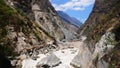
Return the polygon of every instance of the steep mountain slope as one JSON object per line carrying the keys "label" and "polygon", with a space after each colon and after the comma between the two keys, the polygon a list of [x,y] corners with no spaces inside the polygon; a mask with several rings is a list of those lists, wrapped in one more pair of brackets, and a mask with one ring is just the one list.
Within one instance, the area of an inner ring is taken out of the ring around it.
{"label": "steep mountain slope", "polygon": [[[55,49],[57,45],[56,42],[55,37],[52,36],[47,32],[40,26],[35,22],[26,17],[23,13],[21,13],[17,12],[14,8],[7,5],[6,4],[4,0],[1,0],[0,3],[0,55],[1,57],[4,56],[8,58],[12,61],[16,61],[13,65],[13,66],[17,66],[17,68],[21,65],[21,62],[20,61],[22,60],[21,56],[29,56],[33,57],[39,53],[46,53],[46,51],[44,50],[42,50],[42,48],[49,49],[49,52],[51,48],[54,49]],[[3,63],[1,59],[0,62],[0,68],[4,68],[4,64],[9,63],[7,60],[4,62]],[[6,67],[9,68],[11,67]],[[17,65],[18,63],[18,67]]]}
{"label": "steep mountain slope", "polygon": [[[69,28],[69,25],[63,21],[61,19],[58,15],[57,13],[51,5],[49,1],[49,0],[11,0],[1,0],[0,3],[0,55],[2,55],[8,58],[11,62],[12,66],[19,67],[21,68],[21,61],[26,58],[29,57],[36,59],[38,54],[42,53],[46,53],[51,52],[56,49],[58,45],[57,43],[62,41],[63,40],[70,41],[74,39],[76,39],[76,32],[71,28]],[[0,61],[0,63],[2,63],[2,61]],[[4,63],[3,64],[4,66]],[[0,65],[1,66],[2,64]],[[0,67],[1,68],[3,67]]]}
{"label": "steep mountain slope", "polygon": [[[79,29],[78,33],[80,34],[78,35],[82,35],[87,36],[87,37],[86,41],[87,45],[91,51],[92,52],[94,52],[95,47],[97,47],[96,45],[100,44],[97,42],[101,41],[100,40],[102,36],[109,32],[113,32],[111,33],[115,34],[115,39],[114,41],[108,40],[106,44],[107,45],[110,41],[113,45],[114,43],[114,49],[104,57],[101,58],[104,58],[109,64],[109,68],[119,68],[120,66],[120,62],[119,64],[120,60],[119,58],[120,56],[120,49],[119,51],[120,45],[120,30],[119,32],[120,28],[120,8],[119,10],[120,4],[120,0],[96,0],[95,5],[91,14],[90,15],[88,19],[83,26]],[[100,48],[99,46],[99,48],[98,51]],[[101,44],[103,43],[99,43]],[[107,52],[106,50],[105,52]]]}
{"label": "steep mountain slope", "polygon": [[[108,29],[117,25],[118,24],[119,24],[120,9],[117,9],[120,7],[119,3],[120,5],[119,1],[120,2],[119,0],[114,0],[116,1],[112,0],[108,0],[110,1],[106,0],[105,1],[103,0],[102,1],[96,0],[95,5],[91,14],[90,15],[88,19],[83,26],[79,29],[78,33],[81,35],[83,35],[87,36],[90,40],[94,39],[96,43],[99,39],[100,39],[101,35],[105,34],[105,33]],[[101,5],[104,4],[106,5]]]}
{"label": "steep mountain slope", "polygon": [[38,25],[42,27],[42,29],[43,29],[48,32],[51,36],[54,36],[57,41],[64,40],[62,39],[71,40],[75,38],[76,38],[75,35],[75,31],[74,31],[70,28],[68,27],[70,26],[63,21],[59,17],[57,13],[50,3],[49,0],[37,0],[39,1],[35,0],[26,0],[28,1],[24,0],[23,1],[19,0],[10,0],[13,5],[11,3],[11,6],[14,6],[18,11],[19,9],[20,13],[26,13],[24,14],[33,21],[37,22]]}
{"label": "steep mountain slope", "polygon": [[79,28],[82,24],[80,21],[73,17],[71,17],[67,14],[62,11],[57,11],[57,12],[59,15],[65,22],[75,26]]}

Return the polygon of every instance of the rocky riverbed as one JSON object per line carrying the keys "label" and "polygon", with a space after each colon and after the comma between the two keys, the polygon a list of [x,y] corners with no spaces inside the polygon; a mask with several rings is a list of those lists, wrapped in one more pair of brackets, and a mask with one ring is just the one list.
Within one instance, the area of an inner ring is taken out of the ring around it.
{"label": "rocky riverbed", "polygon": [[[101,68],[108,68],[108,63],[103,60],[102,59],[103,56],[112,49],[114,44],[110,42],[107,41],[108,39],[112,41],[114,41],[114,34],[108,32],[107,34],[106,32],[106,34],[102,36],[101,40],[97,43],[95,48],[94,51],[95,52],[91,52],[89,48],[88,47],[84,42],[85,38],[81,38],[83,39],[81,41],[65,42],[64,44],[60,43],[62,44],[59,44],[59,49],[55,51],[49,53],[49,52],[45,54],[39,54],[36,59],[30,58],[24,59],[22,62],[22,68],[96,68],[94,67]],[[106,44],[107,43],[109,44]]]}
{"label": "rocky riverbed", "polygon": [[47,53],[48,54],[39,54],[37,59],[35,60],[31,58],[28,58],[22,61],[22,68],[43,68],[41,67],[45,68],[47,67],[50,68],[48,67],[57,68],[73,68],[70,64],[70,63],[73,59],[78,53],[79,49],[75,47],[73,48],[63,49],[56,51],[51,54]]}

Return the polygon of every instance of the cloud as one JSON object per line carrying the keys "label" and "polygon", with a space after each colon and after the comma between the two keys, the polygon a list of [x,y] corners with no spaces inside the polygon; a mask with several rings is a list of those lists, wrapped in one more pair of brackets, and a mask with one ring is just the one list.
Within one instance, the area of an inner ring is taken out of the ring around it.
{"label": "cloud", "polygon": [[55,8],[56,10],[60,10],[64,11],[69,10],[85,10],[85,8],[95,3],[93,2],[96,0],[69,0],[69,1],[63,4],[59,4],[59,5],[54,3],[52,4]]}

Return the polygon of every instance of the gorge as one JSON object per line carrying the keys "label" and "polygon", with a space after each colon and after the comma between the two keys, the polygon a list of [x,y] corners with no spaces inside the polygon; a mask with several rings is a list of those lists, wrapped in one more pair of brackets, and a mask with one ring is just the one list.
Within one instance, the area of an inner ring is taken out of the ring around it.
{"label": "gorge", "polygon": [[95,3],[94,7],[89,17],[85,23],[76,31],[76,27],[72,25],[61,19],[61,18],[57,12],[48,0],[0,0],[0,68],[120,68],[120,15],[120,0],[96,0]]}

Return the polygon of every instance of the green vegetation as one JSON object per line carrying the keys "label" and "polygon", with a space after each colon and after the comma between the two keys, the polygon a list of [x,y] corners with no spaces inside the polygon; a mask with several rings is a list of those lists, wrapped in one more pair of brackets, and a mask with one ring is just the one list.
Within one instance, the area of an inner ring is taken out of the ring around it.
{"label": "green vegetation", "polygon": [[98,42],[100,40],[100,36],[98,35],[96,35],[94,36],[95,42]]}
{"label": "green vegetation", "polygon": [[34,33],[36,37],[37,37],[39,41],[43,40],[43,38],[40,32],[37,31],[40,31],[35,28],[35,27],[39,27],[37,28],[40,29],[45,35],[49,37],[55,41],[55,38],[49,34],[49,33],[39,26],[35,24],[22,12],[18,9],[16,10],[11,8],[7,5],[5,4],[4,0],[0,0],[0,54],[4,54],[6,56],[16,55],[15,51],[14,53],[15,44],[11,44],[13,43],[13,38],[12,40],[7,37],[8,32],[7,29],[8,26],[12,26],[14,27],[14,31],[17,32],[23,32],[27,38],[29,38],[29,34],[32,33]]}
{"label": "green vegetation", "polygon": [[38,25],[36,22],[36,26],[41,30],[49,37],[53,40],[56,41],[55,37],[51,36],[49,32],[48,32],[43,28],[39,26]]}
{"label": "green vegetation", "polygon": [[4,0],[0,0],[0,40],[1,42],[6,35],[7,33],[7,31],[5,27],[8,23],[9,24],[11,18],[12,20],[13,16],[13,10],[8,7],[5,3]]}
{"label": "green vegetation", "polygon": [[119,59],[120,55],[120,50],[118,45],[117,47],[116,47],[109,53],[103,57],[104,60],[109,63],[109,67],[107,68],[120,68],[119,66],[120,64],[120,57]]}
{"label": "green vegetation", "polygon": [[[119,16],[120,8],[119,10],[120,5],[120,1],[118,0],[116,1],[118,2],[111,3],[106,0],[104,0],[106,1],[102,3],[104,3],[111,4],[111,6],[105,5],[106,6],[101,6],[101,9],[97,10],[100,11],[106,11],[106,13],[104,12],[96,13],[98,14],[97,19],[98,20],[94,23],[89,22],[92,20],[95,20],[90,18],[89,20],[88,18],[88,23],[85,23],[84,27],[90,27],[85,29],[87,30],[84,31],[84,33],[87,37],[87,41],[95,44],[97,42],[100,40],[101,36],[105,34],[109,28],[113,27],[115,24],[120,24],[119,20]],[[109,6],[109,10],[108,8]]]}
{"label": "green vegetation", "polygon": [[108,44],[112,45],[116,45],[117,43],[115,40],[108,38],[106,40],[106,46]]}
{"label": "green vegetation", "polygon": [[9,45],[11,44],[3,44],[5,45],[0,45],[0,54],[1,54],[8,56],[12,56],[10,55],[14,56],[16,54],[12,51],[15,49],[11,46]]}
{"label": "green vegetation", "polygon": [[4,1],[5,0],[0,0],[0,27],[3,28],[9,23],[12,18],[13,20],[14,13],[12,9],[10,8],[8,8],[10,7],[6,5]]}
{"label": "green vegetation", "polygon": [[4,0],[0,0],[0,54],[9,55],[11,55],[13,52],[13,48],[10,46],[9,41],[10,40],[6,40],[7,30],[6,31],[6,26],[11,22],[14,17],[14,11],[5,4]]}
{"label": "green vegetation", "polygon": [[115,68],[115,66],[111,64],[109,64],[109,68]]}
{"label": "green vegetation", "polygon": [[115,37],[116,41],[120,42],[119,39],[120,41],[120,21],[119,23],[115,25],[113,30],[112,31],[114,34],[115,32]]}
{"label": "green vegetation", "polygon": [[118,2],[117,3],[112,6],[114,6],[109,13],[105,15],[103,20],[104,22],[108,21],[113,17],[118,14],[120,5],[120,1]]}
{"label": "green vegetation", "polygon": [[33,32],[36,37],[39,41],[42,40],[42,37],[40,33],[39,33],[35,30],[33,30]]}
{"label": "green vegetation", "polygon": [[[90,18],[88,21],[89,22],[85,24],[88,24],[85,26],[90,25],[88,26],[93,28],[90,32],[88,28],[87,29],[85,32],[86,33],[88,38],[87,39],[88,42],[90,43],[94,43],[93,45],[100,40],[101,36],[105,34],[107,32],[111,32],[115,34],[115,39],[106,38],[108,39],[106,39],[106,43],[104,44],[108,44],[115,45],[114,49],[109,53],[103,57],[104,60],[109,63],[109,68],[120,68],[120,8],[119,10],[120,4],[120,0],[115,0],[117,1],[112,0],[110,1],[114,1],[113,3],[107,0],[104,0],[107,2],[103,2],[107,4],[105,6],[101,5],[101,7],[103,7],[102,9],[98,9],[99,12],[99,10],[104,11],[106,10],[106,14],[105,12],[96,13],[98,14],[97,18],[98,16],[98,19],[95,23],[91,24],[91,20],[95,20]],[[110,5],[107,5],[108,4]]]}
{"label": "green vegetation", "polygon": [[104,61],[105,59],[108,63],[109,61],[109,68],[120,68],[120,22],[117,24],[116,24],[112,30],[112,31],[115,35],[115,40],[114,41],[109,39],[108,38],[108,42],[111,44],[114,44],[115,46],[113,50],[105,56],[104,57]]}
{"label": "green vegetation", "polygon": [[16,32],[20,31],[20,26],[24,26],[26,24],[21,20],[20,20],[17,14],[17,12],[15,12],[15,10],[11,8],[7,5],[6,4],[4,0],[0,0],[0,54],[2,54],[8,56],[15,55],[14,48],[12,44],[11,39],[8,39],[7,35],[8,33],[7,26],[11,25],[14,26]]}

